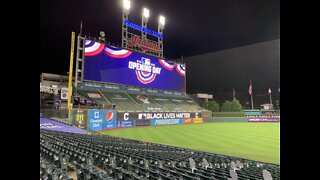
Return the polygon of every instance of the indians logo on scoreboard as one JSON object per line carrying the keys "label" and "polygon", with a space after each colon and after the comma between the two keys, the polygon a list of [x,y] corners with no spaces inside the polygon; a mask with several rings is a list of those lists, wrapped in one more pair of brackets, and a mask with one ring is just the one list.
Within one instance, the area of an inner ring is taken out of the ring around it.
{"label": "indians logo on scoreboard", "polygon": [[156,77],[156,75],[160,74],[161,70],[161,68],[157,67],[155,67],[155,64],[151,63],[151,59],[143,57],[139,60],[135,61],[137,62],[129,61],[128,66],[129,69],[135,70],[135,75],[136,73],[137,78],[141,83],[146,84],[150,83],[154,81]]}

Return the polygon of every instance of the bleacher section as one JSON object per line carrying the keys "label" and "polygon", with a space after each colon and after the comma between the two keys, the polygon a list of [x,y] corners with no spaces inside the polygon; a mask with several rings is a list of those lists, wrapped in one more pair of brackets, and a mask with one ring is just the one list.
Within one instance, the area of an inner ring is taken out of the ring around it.
{"label": "bleacher section", "polygon": [[[100,180],[105,179],[142,180],[146,179],[155,180],[163,179],[190,180],[228,180],[236,173],[237,179],[242,180],[264,179],[263,174],[266,170],[273,176],[269,179],[277,180],[280,179],[280,166],[272,164],[258,162],[239,158],[220,155],[198,151],[169,146],[107,136],[68,133],[44,130],[40,130],[40,158],[41,156],[40,173],[40,177],[47,176],[52,177],[54,173],[59,174],[66,174],[67,169],[74,169],[76,172],[76,179],[81,179]],[[55,165],[56,169],[53,171],[42,165],[44,160],[49,163]]]}
{"label": "bleacher section", "polygon": [[105,90],[101,90],[102,94],[112,103],[116,105],[116,109],[118,110],[131,111],[137,111],[142,110],[142,107],[133,99],[126,93],[121,91],[115,91]]}
{"label": "bleacher section", "polygon": [[170,100],[176,104],[181,108],[179,109],[183,109],[185,111],[198,111],[200,108],[200,106],[191,98],[187,96],[188,97],[183,98],[177,97],[172,97]]}
{"label": "bleacher section", "polygon": [[190,111],[194,112],[195,111],[199,111],[201,107],[188,95],[184,96],[171,95],[159,94],[152,94],[144,92],[145,93],[133,92],[120,90],[98,89],[88,89],[78,88],[77,93],[86,98],[99,104],[99,107],[109,108],[115,105],[115,109],[121,111]]}
{"label": "bleacher section", "polygon": [[140,105],[142,109],[147,110],[153,111],[162,110],[162,106],[154,100],[148,95],[145,93],[127,93],[131,98],[135,100],[135,102],[136,102]]}
{"label": "bleacher section", "polygon": [[97,102],[100,106],[101,107],[103,108],[112,107],[112,104],[104,98],[102,94],[98,91],[100,90],[94,89],[88,89],[78,88],[77,91],[77,93],[86,98],[92,101],[93,101]]}
{"label": "bleacher section", "polygon": [[153,100],[162,106],[163,110],[168,111],[181,111],[181,109],[176,105],[178,104],[176,104],[171,101],[170,102],[170,97],[166,95],[149,95]]}

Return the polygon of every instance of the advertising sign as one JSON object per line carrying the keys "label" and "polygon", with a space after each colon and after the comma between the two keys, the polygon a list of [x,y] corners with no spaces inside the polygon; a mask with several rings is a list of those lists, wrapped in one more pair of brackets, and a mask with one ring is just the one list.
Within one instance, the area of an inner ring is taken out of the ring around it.
{"label": "advertising sign", "polygon": [[117,128],[124,128],[133,127],[134,125],[134,121],[132,120],[125,120],[121,121],[117,121]]}
{"label": "advertising sign", "polygon": [[73,121],[73,126],[78,127],[76,128],[87,129],[87,110],[77,109],[79,110],[73,110],[73,114],[72,116],[73,120],[72,123]]}
{"label": "advertising sign", "polygon": [[69,99],[67,98],[68,94],[68,88],[61,88],[61,97],[59,97],[63,100]]}
{"label": "advertising sign", "polygon": [[151,120],[151,124],[152,126],[163,125],[167,125],[178,124],[182,124],[182,119],[153,119]]}
{"label": "advertising sign", "polygon": [[193,123],[193,122],[192,118],[184,118],[183,120],[183,124],[189,124]]}
{"label": "advertising sign", "polygon": [[[120,84],[140,87],[171,90],[185,92],[186,88],[185,78],[186,74],[186,70],[185,65],[167,61],[151,56],[115,47],[111,46],[88,40],[86,40],[85,47],[84,77],[85,80]],[[167,91],[168,94],[172,94],[172,92]]]}
{"label": "advertising sign", "polygon": [[138,117],[139,121],[141,119],[171,119],[180,118],[178,119],[187,118],[192,118],[196,116],[194,115],[198,113],[187,113],[181,112],[183,113],[177,112],[157,112],[151,113],[152,112],[148,113],[138,113]]}
{"label": "advertising sign", "polygon": [[202,123],[202,118],[194,118],[194,124]]}
{"label": "advertising sign", "polygon": [[88,124],[89,130],[91,130],[95,131],[102,130],[103,118],[103,111],[101,110],[89,110],[89,122],[88,120],[89,126]]}
{"label": "advertising sign", "polygon": [[115,110],[104,110],[103,119],[104,123],[103,121],[103,129],[111,129],[116,127],[116,124],[117,114]]}
{"label": "advertising sign", "polygon": [[117,120],[141,120],[160,119],[175,119],[192,118],[198,118],[200,114],[192,112],[193,113],[181,112],[118,112],[117,115]]}
{"label": "advertising sign", "polygon": [[124,24],[134,29],[141,31],[146,32],[146,33],[151,35],[162,39],[163,38],[163,34],[159,34],[159,33],[149,29],[145,27],[143,27],[134,23],[129,21],[130,20],[124,20],[123,24]]}
{"label": "advertising sign", "polygon": [[279,122],[279,117],[273,116],[247,116],[248,123],[249,122]]}

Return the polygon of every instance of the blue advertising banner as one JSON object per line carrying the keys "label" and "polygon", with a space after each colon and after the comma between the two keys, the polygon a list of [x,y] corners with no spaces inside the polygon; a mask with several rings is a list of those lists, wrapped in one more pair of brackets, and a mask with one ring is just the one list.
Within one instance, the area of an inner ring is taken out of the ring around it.
{"label": "blue advertising banner", "polygon": [[104,110],[103,117],[103,129],[109,129],[116,128],[116,126],[117,112],[114,110]]}
{"label": "blue advertising banner", "polygon": [[117,121],[117,126],[118,128],[122,128],[133,127],[134,125],[134,121],[132,120],[123,120],[121,121]]}
{"label": "blue advertising banner", "polygon": [[186,70],[185,65],[167,61],[154,57],[123,49],[92,41],[86,39],[85,46],[84,78],[84,79],[94,81],[114,83],[141,87],[172,90],[183,92],[187,91],[185,82]]}
{"label": "blue advertising banner", "polygon": [[181,124],[183,123],[182,119],[153,119],[151,120],[151,124],[152,126],[163,125],[177,124]]}
{"label": "blue advertising banner", "polygon": [[103,110],[87,110],[89,111],[88,126],[89,130],[97,131],[102,130],[103,118]]}

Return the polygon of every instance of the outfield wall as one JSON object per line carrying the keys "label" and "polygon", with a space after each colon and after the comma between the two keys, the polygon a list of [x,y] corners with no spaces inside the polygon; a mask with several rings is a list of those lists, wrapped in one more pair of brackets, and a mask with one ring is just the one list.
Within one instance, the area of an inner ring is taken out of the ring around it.
{"label": "outfield wall", "polygon": [[247,122],[247,118],[245,117],[212,117],[208,119],[208,122]]}
{"label": "outfield wall", "polygon": [[[116,110],[94,109],[74,109],[70,110],[70,117],[68,117],[68,111],[64,110],[53,109],[49,110],[40,110],[40,116],[47,118],[55,119],[61,122],[69,124],[75,127],[90,131],[97,131],[114,129],[119,128],[128,128],[146,126],[153,126],[187,124],[198,124],[210,122],[258,122],[257,118],[250,120],[249,117],[212,117],[212,113],[207,111],[205,112],[117,112]],[[260,122],[265,122],[270,119],[263,118]],[[269,120],[274,122],[278,119],[273,118]]]}
{"label": "outfield wall", "polygon": [[117,112],[116,110],[94,109],[74,109],[70,110],[70,117],[68,117],[68,111],[64,110],[64,111],[57,109],[48,109],[46,110],[40,110],[40,116],[48,118],[57,120],[71,125],[75,127],[90,131],[97,131],[113,129],[118,128],[127,128],[146,126],[159,126],[163,125],[186,124],[197,124],[205,122],[208,122],[208,120],[211,116],[211,112]]}

